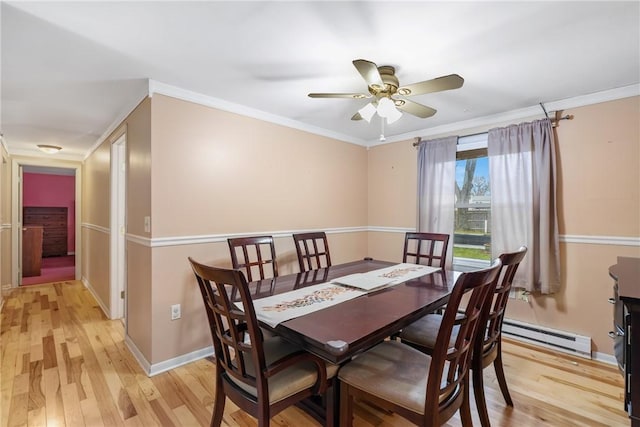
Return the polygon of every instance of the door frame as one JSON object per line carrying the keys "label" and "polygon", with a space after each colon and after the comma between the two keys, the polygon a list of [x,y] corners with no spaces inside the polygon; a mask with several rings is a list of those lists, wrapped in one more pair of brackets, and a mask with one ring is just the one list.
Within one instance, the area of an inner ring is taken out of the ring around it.
{"label": "door frame", "polygon": [[12,157],[11,178],[11,205],[12,213],[11,217],[12,231],[12,287],[18,287],[21,283],[21,276],[20,272],[22,239],[22,212],[23,202],[20,190],[23,184],[20,180],[20,169],[24,166],[49,167],[72,169],[75,171],[75,280],[81,279],[82,264],[81,225],[81,215],[82,199],[81,195],[82,183],[82,165],[80,162],[32,157],[24,157],[16,156]]}
{"label": "door frame", "polygon": [[110,296],[111,300],[110,305],[111,309],[110,318],[115,319],[123,318],[126,326],[127,278],[126,249],[126,181],[127,177],[126,158],[126,133],[123,133],[111,143],[111,164],[110,173],[111,177],[110,222]]}

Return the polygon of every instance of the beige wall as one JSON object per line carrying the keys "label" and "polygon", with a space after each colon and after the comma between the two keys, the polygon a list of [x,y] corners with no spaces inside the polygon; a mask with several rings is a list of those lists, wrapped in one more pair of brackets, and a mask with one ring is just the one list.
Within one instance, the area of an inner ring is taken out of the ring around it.
{"label": "beige wall", "polygon": [[365,148],[273,124],[163,96],[157,95],[153,99],[152,201],[153,207],[152,236],[173,236],[332,227],[363,226],[367,221],[367,161]]}
{"label": "beige wall", "polygon": [[[152,172],[152,239],[228,235],[239,233],[273,233],[299,230],[353,227],[364,227],[367,223],[367,156],[365,148],[231,113],[155,94],[152,101]],[[210,346],[211,342],[200,295],[187,260],[189,255],[200,261],[222,266],[230,266],[229,252],[225,238],[217,242],[198,244],[174,244],[152,248],[152,353],[146,355],[151,363],[156,363]],[[367,256],[367,233],[363,232],[334,233],[328,236],[334,262],[346,262]],[[285,274],[299,271],[291,237],[280,237],[275,241],[280,273]],[[177,303],[182,305],[182,319],[170,321],[170,306]],[[139,222],[143,218],[133,217],[133,221]]]}
{"label": "beige wall", "polygon": [[[110,267],[110,250],[111,144],[116,141],[121,134],[125,132],[127,139],[127,178],[126,182],[127,204],[126,217],[141,218],[150,213],[151,104],[151,100],[146,98],[123,122],[84,162],[82,221],[83,257],[83,278],[107,312],[111,310]],[[150,247],[127,241],[127,264],[132,267],[127,270],[128,316],[127,333],[145,355],[151,352],[150,338],[151,328],[149,321],[151,314],[151,256]],[[144,223],[139,224],[127,221],[127,235],[144,236]]]}
{"label": "beige wall", "polygon": [[99,302],[107,311],[111,309],[109,279],[109,235],[107,231],[110,226],[109,220],[110,216],[110,145],[106,142],[98,147],[84,163],[82,187],[82,225],[81,236],[83,249],[82,254],[82,278],[92,290]]}
{"label": "beige wall", "polygon": [[[639,97],[634,97],[564,111],[564,114],[574,114],[574,120],[561,122],[557,129],[559,182],[558,194],[560,225],[560,233],[570,241],[571,236],[620,237],[640,237],[640,140],[638,120],[640,116]],[[606,301],[611,295],[613,282],[608,276],[608,267],[615,263],[617,255],[640,256],[640,248],[633,246],[610,245],[605,238],[603,244],[561,243],[562,279],[563,287],[559,293],[551,296],[533,296],[530,303],[514,300],[509,303],[507,316],[511,318],[593,337],[593,351],[612,354],[611,341],[606,334],[611,328],[612,306]],[[373,226],[414,228],[416,223],[417,159],[411,140],[369,149],[369,225]],[[371,232],[369,239],[369,256],[398,261],[402,250],[403,236],[401,232]],[[458,132],[463,135],[488,129],[474,129]]]}
{"label": "beige wall", "polygon": [[[148,98],[142,102],[126,120],[126,148],[127,152],[126,209],[127,235],[138,236],[149,239],[152,234],[144,230],[144,216],[151,216],[151,186],[152,116],[152,100]],[[129,239],[126,244],[127,260],[127,297],[126,302],[127,334],[149,362],[152,350],[151,344],[152,338],[152,268],[151,247]]]}

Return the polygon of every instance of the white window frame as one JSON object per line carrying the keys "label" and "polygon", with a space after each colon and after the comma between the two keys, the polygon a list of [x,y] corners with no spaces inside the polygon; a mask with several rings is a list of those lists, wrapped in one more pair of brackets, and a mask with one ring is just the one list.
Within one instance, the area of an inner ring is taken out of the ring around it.
{"label": "white window frame", "polygon": [[[456,152],[461,152],[488,148],[488,133],[480,133],[458,138],[458,142]],[[480,268],[484,268],[490,265],[491,261],[454,257],[453,260],[453,269],[460,271],[468,271]],[[452,236],[452,246],[454,243],[455,236]]]}

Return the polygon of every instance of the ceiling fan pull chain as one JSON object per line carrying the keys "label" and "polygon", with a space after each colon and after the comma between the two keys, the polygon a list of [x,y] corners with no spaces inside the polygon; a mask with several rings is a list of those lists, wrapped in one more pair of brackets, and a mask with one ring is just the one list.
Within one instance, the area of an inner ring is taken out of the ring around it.
{"label": "ceiling fan pull chain", "polygon": [[380,117],[381,121],[381,130],[380,139],[379,137],[380,142],[382,142],[386,141],[386,139],[384,135],[384,126],[386,118],[382,117]]}

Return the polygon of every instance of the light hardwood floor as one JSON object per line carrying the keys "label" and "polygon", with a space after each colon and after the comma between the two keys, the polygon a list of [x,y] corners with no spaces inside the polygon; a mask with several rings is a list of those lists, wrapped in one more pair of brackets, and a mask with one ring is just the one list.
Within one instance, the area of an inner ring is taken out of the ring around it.
{"label": "light hardwood floor", "polygon": [[[107,320],[90,292],[77,281],[16,289],[7,294],[1,317],[1,387],[0,426],[209,426],[215,390],[212,383],[215,367],[210,359],[200,360],[152,377],[147,377],[124,344],[122,322]],[[623,380],[616,367],[506,341],[503,348],[506,376],[516,407],[505,407],[491,368],[485,370],[488,403],[492,426],[629,426],[629,421],[623,409]],[[363,403],[356,407],[355,426],[406,426],[411,425],[400,417],[385,414]],[[291,408],[272,418],[271,426],[315,426],[319,425],[299,409]],[[255,420],[227,401],[223,424],[232,427],[257,425]],[[459,426],[461,421],[456,417],[446,425]],[[474,424],[480,425],[474,408]]]}

